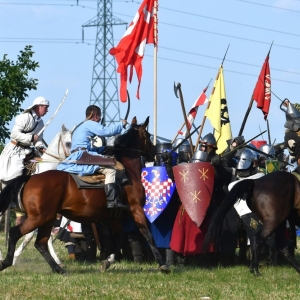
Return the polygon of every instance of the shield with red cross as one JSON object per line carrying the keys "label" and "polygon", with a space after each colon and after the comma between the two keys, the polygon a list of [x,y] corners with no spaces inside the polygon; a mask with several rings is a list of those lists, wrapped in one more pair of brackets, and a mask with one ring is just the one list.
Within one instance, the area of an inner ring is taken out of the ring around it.
{"label": "shield with red cross", "polygon": [[142,183],[145,189],[146,200],[145,204],[143,208],[146,216],[151,223],[162,213],[168,204],[176,187],[175,183],[169,178],[164,166],[156,166],[154,167],[147,167],[142,169],[141,177]]}
{"label": "shield with red cross", "polygon": [[205,216],[210,203],[211,198],[214,184],[214,168],[210,162],[198,162],[194,163],[179,164],[173,167],[174,177],[178,193],[182,203],[188,214],[194,223],[199,227],[202,223]]}

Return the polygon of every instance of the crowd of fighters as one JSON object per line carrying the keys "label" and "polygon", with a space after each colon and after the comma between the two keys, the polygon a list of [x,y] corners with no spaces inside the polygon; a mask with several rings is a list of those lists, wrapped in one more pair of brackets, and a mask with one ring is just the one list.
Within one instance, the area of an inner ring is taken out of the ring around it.
{"label": "crowd of fighters", "polygon": [[[255,179],[274,171],[290,171],[290,165],[294,163],[295,171],[299,173],[300,157],[300,117],[299,106],[286,100],[281,106],[286,116],[284,143],[270,145],[266,141],[254,140],[247,144],[243,136],[239,136],[228,141],[228,147],[221,156],[216,154],[217,143],[213,134],[209,133],[200,139],[199,149],[192,155],[189,143],[182,138],[175,140],[173,144],[157,142],[157,153],[155,162],[146,162],[142,157],[142,164],[144,168],[159,166],[165,167],[169,179],[174,182],[174,167],[185,164],[208,163],[212,166],[214,179],[210,198],[205,200],[208,204],[199,226],[190,213],[187,202],[182,201],[179,190],[175,190],[161,214],[153,221],[148,224],[157,246],[165,258],[168,265],[204,264],[216,262],[226,264],[233,264],[238,259],[250,258],[251,253],[247,256],[246,252],[240,251],[240,257],[237,256],[237,249],[246,249],[257,227],[259,221],[252,212],[247,209],[243,200],[229,211],[225,219],[218,245],[211,245],[208,253],[203,253],[202,246],[210,219],[228,192],[237,181],[247,178]],[[107,222],[96,223],[96,228],[92,228],[91,224],[81,224],[70,222],[58,216],[55,227],[59,228],[59,238],[64,241],[70,258],[95,261],[96,257],[97,247],[101,248],[101,258],[107,258],[112,252],[118,256],[138,262],[148,261],[152,259],[149,249],[130,216],[123,219],[123,227],[124,233],[122,253],[115,253],[114,248],[117,242],[114,233]],[[43,97],[37,97],[32,105],[16,118],[11,135],[12,140],[4,149],[0,157],[0,179],[4,185],[24,171],[24,162],[34,147],[35,155],[40,155],[44,152],[46,147],[43,143],[43,136],[39,133],[43,126],[42,116],[47,113],[50,102]],[[79,124],[73,132],[70,160],[79,159],[83,152],[87,151],[91,154],[98,155],[102,153],[107,143],[111,143],[111,138],[121,133],[122,129],[126,124],[126,120],[121,120],[120,124],[108,127],[100,125],[101,111],[99,107],[92,105],[87,108],[85,120]],[[68,162],[59,165],[57,169],[82,175],[91,175],[98,171],[106,175],[104,186],[108,201],[107,205],[109,209],[119,208],[126,209],[126,205],[122,203],[118,192],[115,170],[111,168],[104,168],[100,166],[88,166],[72,164]],[[271,240],[265,250],[267,257],[276,246]],[[101,137],[102,145],[95,145],[90,138],[96,136]],[[185,188],[185,193],[189,193],[188,186],[179,188]],[[291,249],[296,247],[291,240]],[[283,153],[286,148],[290,154]],[[17,218],[17,224],[23,222]],[[126,176],[121,181],[126,183]],[[24,214],[18,217],[26,218]],[[287,223],[287,234],[289,228]]]}

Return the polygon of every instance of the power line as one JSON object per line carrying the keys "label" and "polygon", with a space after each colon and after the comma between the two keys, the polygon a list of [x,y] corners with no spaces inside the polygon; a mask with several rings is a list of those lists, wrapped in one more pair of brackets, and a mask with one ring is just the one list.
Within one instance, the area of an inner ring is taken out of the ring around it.
{"label": "power line", "polygon": [[211,17],[193,13],[182,11],[159,6],[161,7],[158,8],[162,9],[188,15],[203,18],[214,20],[216,21],[228,23],[241,26],[257,29],[262,30],[279,33],[289,35],[296,36],[300,37],[300,34],[285,32],[268,28],[265,28],[257,26],[246,24],[241,23],[227,20]]}
{"label": "power line", "polygon": [[298,10],[294,10],[280,7],[264,4],[250,1],[242,0],[237,0],[235,1],[243,2],[251,4],[263,6],[267,7],[272,8],[283,10],[289,11],[292,12],[300,13],[300,11]]}
{"label": "power line", "polygon": [[[158,59],[166,61],[169,61],[198,67],[211,69],[215,70],[219,69],[217,67],[213,67],[205,65],[198,64],[194,62],[192,63],[184,61],[163,57],[159,55]],[[49,42],[45,40],[41,40],[35,39],[34,42],[37,43],[56,43],[61,44],[59,43],[75,44],[77,45],[82,44],[90,46],[95,46],[95,44],[83,42],[78,40],[76,43],[75,39],[69,39],[74,41],[69,41],[65,42],[62,40],[60,40],[56,42],[54,39]],[[182,52],[194,55],[208,57],[214,59],[220,60],[220,57],[213,57],[205,55],[194,53],[192,53],[180,50],[160,46],[160,48],[162,48],[173,51]],[[253,77],[257,77],[257,74],[251,74],[243,72],[233,71],[235,70],[226,69],[226,72],[244,75]],[[299,85],[300,83],[292,81],[284,80],[272,77],[272,80],[276,81],[289,83]],[[226,61],[235,63],[243,65],[248,65],[256,67],[261,68],[261,66],[255,65],[229,60],[226,59]],[[277,69],[272,68],[273,71],[277,71],[296,75],[300,75],[300,73],[288,71]],[[9,40],[11,41],[3,41],[6,42],[26,42],[24,41],[26,40],[20,41],[15,41]],[[148,57],[154,57],[151,55],[144,55]],[[0,43],[2,42],[1,39],[3,38],[0,38]]]}

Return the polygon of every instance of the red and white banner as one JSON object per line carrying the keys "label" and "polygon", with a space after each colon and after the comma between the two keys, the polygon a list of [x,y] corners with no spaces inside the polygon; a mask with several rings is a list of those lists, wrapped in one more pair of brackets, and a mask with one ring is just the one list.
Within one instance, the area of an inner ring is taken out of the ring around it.
{"label": "red and white banner", "polygon": [[127,73],[127,69],[130,65],[129,81],[131,84],[134,66],[138,80],[138,87],[136,96],[139,100],[139,91],[142,75],[142,60],[144,55],[146,44],[155,44],[154,31],[154,6],[157,0],[144,0],[134,18],[118,45],[109,51],[111,55],[115,56],[118,65],[117,72],[121,75],[120,84],[120,98],[122,102],[127,102],[127,81],[128,77]]}
{"label": "red and white banner", "polygon": [[[199,106],[204,105],[202,104],[209,102],[205,93],[207,89],[207,87],[206,87],[199,96],[194,103],[187,116],[188,125],[189,129],[191,129],[198,111]],[[185,136],[186,132],[178,131],[178,133],[184,136]]]}

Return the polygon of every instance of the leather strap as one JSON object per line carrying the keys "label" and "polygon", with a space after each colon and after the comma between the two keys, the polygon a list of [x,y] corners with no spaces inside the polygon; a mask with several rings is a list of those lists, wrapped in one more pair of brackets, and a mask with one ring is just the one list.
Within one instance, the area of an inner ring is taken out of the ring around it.
{"label": "leather strap", "polygon": [[30,146],[21,144],[22,143],[17,142],[13,140],[11,140],[11,142],[13,145],[21,147],[27,149],[25,148],[30,148]]}
{"label": "leather strap", "polygon": [[73,153],[77,151],[83,150],[84,151],[88,149],[83,147],[79,147],[75,149],[70,152]]}

